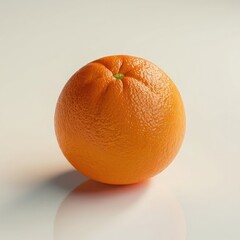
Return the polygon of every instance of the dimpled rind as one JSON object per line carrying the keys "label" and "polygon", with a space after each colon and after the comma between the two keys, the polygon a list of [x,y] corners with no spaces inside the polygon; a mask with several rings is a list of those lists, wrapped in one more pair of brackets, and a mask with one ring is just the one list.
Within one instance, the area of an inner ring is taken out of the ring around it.
{"label": "dimpled rind", "polygon": [[[115,184],[130,184],[142,181],[159,173],[169,165],[177,154],[182,143],[185,131],[185,114],[182,100],[179,91],[171,80],[159,67],[144,59],[130,56],[119,55],[101,58],[88,64],[80,69],[72,76],[63,89],[58,100],[55,113],[55,131],[59,145],[64,155],[75,168],[83,174],[93,179],[104,183]],[[115,79],[114,74],[124,74],[123,78]]]}

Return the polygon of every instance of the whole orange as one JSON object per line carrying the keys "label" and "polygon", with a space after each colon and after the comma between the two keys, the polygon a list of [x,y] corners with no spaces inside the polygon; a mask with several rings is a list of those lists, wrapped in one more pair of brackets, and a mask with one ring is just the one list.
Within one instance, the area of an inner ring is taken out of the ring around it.
{"label": "whole orange", "polygon": [[100,182],[112,184],[131,184],[144,180],[157,174],[170,164],[180,148],[185,132],[185,115],[183,103],[179,92],[173,82],[159,67],[144,59],[136,57],[123,55],[105,57],[91,62],[80,69],[72,76],[63,89],[58,100],[55,113],[55,129],[58,142],[63,153],[72,165],[84,175]]}

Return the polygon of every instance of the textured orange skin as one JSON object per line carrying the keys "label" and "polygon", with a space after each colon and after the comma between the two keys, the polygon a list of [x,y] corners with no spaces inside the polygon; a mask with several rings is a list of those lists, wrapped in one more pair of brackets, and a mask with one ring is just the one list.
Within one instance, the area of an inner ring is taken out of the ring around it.
{"label": "textured orange skin", "polygon": [[[55,118],[55,129],[58,142],[64,155],[75,168],[85,175],[97,181],[112,184],[130,184],[142,181],[159,173],[170,164],[176,155],[182,143],[185,131],[185,115],[183,103],[180,94],[171,79],[158,67],[145,59],[122,55],[101,58],[88,64],[76,72],[67,83],[61,93],[56,107]],[[125,77],[121,79],[113,78],[115,73],[122,73]]]}

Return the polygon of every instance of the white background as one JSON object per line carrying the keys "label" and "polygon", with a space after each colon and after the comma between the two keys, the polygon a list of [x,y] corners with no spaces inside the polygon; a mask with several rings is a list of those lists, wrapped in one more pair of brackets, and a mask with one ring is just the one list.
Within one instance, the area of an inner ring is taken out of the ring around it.
{"label": "white background", "polygon": [[[240,2],[231,0],[187,1],[159,1],[155,0],[141,1],[20,1],[1,1],[0,0],[0,239],[8,240],[49,239],[116,239],[213,240],[240,239],[240,178],[239,174],[240,166],[240,103],[239,99],[240,85]],[[89,181],[73,170],[60,151],[54,135],[53,118],[56,101],[61,89],[72,74],[88,62],[101,57],[115,54],[127,54],[145,58],[160,66],[171,77],[178,87],[184,99],[187,117],[187,130],[184,143],[180,152],[173,163],[162,173],[147,183],[119,188],[99,184]],[[79,193],[71,191],[79,185]]]}

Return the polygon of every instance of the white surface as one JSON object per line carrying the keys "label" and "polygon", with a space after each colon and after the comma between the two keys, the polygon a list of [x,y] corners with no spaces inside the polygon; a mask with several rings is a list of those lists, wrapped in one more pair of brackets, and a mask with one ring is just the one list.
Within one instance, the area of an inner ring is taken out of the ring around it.
{"label": "white surface", "polygon": [[[240,77],[240,2],[231,0],[219,1],[128,1],[0,1],[0,8],[0,179],[0,239],[45,239],[117,239],[212,240],[240,239],[239,225],[240,221],[240,163],[239,159],[240,111],[239,103]],[[103,56],[114,54],[126,54],[139,56],[150,60],[164,69],[177,85],[182,94],[185,104],[187,116],[187,131],[183,147],[172,165],[148,184],[118,189],[98,187],[98,193],[84,190],[77,195],[71,191],[86,180],[80,175],[74,172],[59,150],[54,134],[53,117],[56,100],[64,84],[75,71],[88,62]]]}

